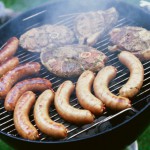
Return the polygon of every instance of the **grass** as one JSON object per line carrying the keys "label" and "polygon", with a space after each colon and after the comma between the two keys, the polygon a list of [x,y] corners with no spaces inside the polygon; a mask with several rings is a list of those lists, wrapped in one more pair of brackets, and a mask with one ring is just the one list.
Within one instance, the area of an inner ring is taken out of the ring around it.
{"label": "grass", "polygon": [[139,149],[140,150],[150,150],[150,125],[138,139]]}
{"label": "grass", "polygon": [[5,141],[0,140],[0,150],[15,150],[4,142]]}
{"label": "grass", "polygon": [[[28,0],[2,0],[5,4],[6,6],[11,8],[15,10],[16,11],[23,11],[29,9],[33,7],[35,7],[45,2],[51,1],[53,0],[32,0],[30,4]],[[139,149],[140,150],[150,150],[150,125],[138,139]],[[0,141],[0,150],[12,150],[14,149],[1,140]],[[137,3],[138,5],[140,0],[126,0],[127,2],[132,3],[137,5]],[[150,0],[146,0],[149,1],[150,3]]]}
{"label": "grass", "polygon": [[9,7],[16,11],[23,11],[30,8],[35,7],[39,5],[48,1],[51,1],[49,0],[30,0],[32,1],[24,0],[0,0],[3,1],[5,3],[6,7]]}

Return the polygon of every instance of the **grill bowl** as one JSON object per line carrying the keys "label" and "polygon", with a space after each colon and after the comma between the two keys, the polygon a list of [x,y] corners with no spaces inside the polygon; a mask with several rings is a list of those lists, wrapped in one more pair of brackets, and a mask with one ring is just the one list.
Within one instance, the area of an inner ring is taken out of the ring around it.
{"label": "grill bowl", "polygon": [[[63,148],[70,149],[72,146],[76,148],[86,145],[87,146],[95,145],[99,144],[101,148],[110,149],[110,148],[119,149],[123,148],[133,142],[142,133],[149,123],[150,105],[149,101],[150,97],[149,92],[150,94],[150,61],[142,62],[144,67],[145,73],[145,78],[143,86],[139,93],[133,100],[131,109],[116,113],[110,112],[108,111],[104,113],[105,118],[97,123],[90,125],[86,128],[86,132],[90,130],[88,128],[96,127],[103,124],[108,121],[110,122],[112,126],[106,130],[85,136],[78,136],[80,132],[84,132],[83,128],[72,125],[60,118],[56,111],[52,108],[50,112],[51,115],[54,115],[53,119],[59,122],[63,122],[67,126],[69,126],[69,135],[67,139],[61,140],[55,140],[48,137],[42,134],[42,137],[36,141],[32,141],[21,138],[16,132],[14,127],[12,118],[13,114],[6,112],[3,106],[3,102],[1,102],[0,107],[0,128],[1,138],[3,139],[14,147],[24,149],[33,147],[38,148],[46,148],[50,147],[55,148]],[[57,2],[52,4],[50,3],[28,11],[13,19],[8,22],[0,28],[0,35],[1,39],[0,43],[1,47],[10,37],[15,36],[19,38],[21,34],[32,28],[48,23],[56,24],[63,24],[71,28],[72,28],[72,21],[75,16],[69,14],[74,14],[82,12],[91,11],[102,9],[105,9],[112,6],[116,7],[120,15],[120,17],[116,27],[120,27],[126,25],[142,26],[148,29],[150,28],[149,26],[150,22],[148,19],[142,19],[145,18],[150,17],[150,15],[143,11],[139,8],[135,7],[123,2],[109,1],[92,0],[80,2],[76,0],[73,3],[68,0]],[[109,59],[106,65],[112,65],[118,68],[118,72],[117,76],[110,84],[110,89],[114,94],[118,94],[118,90],[128,79],[129,75],[129,71],[118,61],[117,56],[118,53],[110,53],[107,48],[109,44],[109,36],[106,34],[103,38],[95,44],[95,47],[105,53],[109,58]],[[19,57],[21,63],[37,61],[40,62],[39,54],[29,52],[19,47],[18,51],[15,55]],[[49,79],[52,83],[55,91],[58,87],[65,79],[57,77],[49,73],[43,66],[40,72],[39,77],[43,77]],[[71,98],[71,104],[76,106],[80,108],[80,106],[77,102],[76,98],[73,95]],[[30,118],[35,125],[31,111]],[[76,82],[77,78],[71,78],[72,82]],[[67,9],[61,9],[63,8],[69,8]]]}

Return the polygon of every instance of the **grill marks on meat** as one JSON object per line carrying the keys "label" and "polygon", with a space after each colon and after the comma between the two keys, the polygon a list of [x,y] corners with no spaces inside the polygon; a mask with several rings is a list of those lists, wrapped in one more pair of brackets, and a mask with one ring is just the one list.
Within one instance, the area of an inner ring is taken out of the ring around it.
{"label": "grill marks on meat", "polygon": [[104,65],[107,59],[107,56],[103,53],[99,51],[94,48],[84,45],[80,45],[74,44],[76,45],[69,45],[53,49],[53,51],[46,51],[42,52],[40,56],[42,64],[51,72],[61,77],[68,77],[77,76],[81,74],[84,70],[90,70],[95,72],[96,71],[100,70]]}
{"label": "grill marks on meat", "polygon": [[113,8],[107,9],[109,10],[101,11],[91,12],[83,13],[77,16],[74,22],[74,29],[76,36],[78,39],[80,44],[94,45],[97,41],[100,38],[111,28],[117,23],[119,15],[115,8],[111,7]]}
{"label": "grill marks on meat", "polygon": [[23,34],[20,38],[20,44],[21,46],[29,51],[36,52],[40,52],[44,50],[50,50],[52,48],[65,45],[67,44],[71,44],[75,41],[75,37],[73,32],[70,29],[63,25],[58,26],[54,25],[45,25],[35,28],[32,29]]}
{"label": "grill marks on meat", "polygon": [[110,39],[113,45],[114,46],[109,46],[109,50],[111,51],[124,50],[129,51],[137,56],[139,59],[144,60],[150,60],[150,31],[147,30],[143,28],[139,27],[130,26],[127,26],[119,28],[115,28],[109,33],[110,35]]}

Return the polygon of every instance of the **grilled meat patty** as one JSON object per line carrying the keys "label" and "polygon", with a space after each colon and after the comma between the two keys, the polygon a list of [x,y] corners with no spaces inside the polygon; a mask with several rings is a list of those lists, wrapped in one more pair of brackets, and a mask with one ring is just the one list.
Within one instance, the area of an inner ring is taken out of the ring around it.
{"label": "grilled meat patty", "polygon": [[107,59],[107,56],[94,48],[84,45],[80,45],[74,44],[76,45],[68,45],[56,48],[52,50],[48,51],[43,51],[40,56],[41,61],[44,66],[51,72],[61,77],[72,77],[80,75],[84,70],[99,71],[104,65]]}
{"label": "grilled meat patty", "polygon": [[102,37],[104,34],[105,33],[117,23],[119,15],[118,14],[118,13],[114,7],[111,8],[104,11],[100,11],[92,12],[82,13],[75,18],[74,25],[74,30],[77,38],[80,44],[94,45],[100,37]]}
{"label": "grilled meat patty", "polygon": [[29,51],[36,52],[40,52],[44,50],[48,50],[55,47],[62,46],[67,44],[71,44],[75,41],[75,37],[73,31],[70,30],[70,29],[63,25],[45,25],[35,28],[32,29],[26,32],[22,35],[21,36],[19,42],[20,40],[20,44],[23,48],[28,50]]}
{"label": "grilled meat patty", "polygon": [[110,35],[110,41],[112,42],[113,46],[109,46],[109,50],[111,51],[124,50],[129,51],[137,56],[139,59],[144,60],[150,60],[150,31],[147,30],[143,28],[139,27],[130,26],[127,26],[119,28],[115,28],[109,33]]}

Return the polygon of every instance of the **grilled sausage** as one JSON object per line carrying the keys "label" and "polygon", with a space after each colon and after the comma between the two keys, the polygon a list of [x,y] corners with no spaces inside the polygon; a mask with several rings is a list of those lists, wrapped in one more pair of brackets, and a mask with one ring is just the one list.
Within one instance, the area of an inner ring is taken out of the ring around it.
{"label": "grilled sausage", "polygon": [[17,101],[22,94],[27,91],[43,91],[47,89],[50,89],[51,87],[51,82],[49,80],[41,78],[34,78],[30,79],[24,80],[20,82],[19,82],[10,90],[5,99],[4,106],[7,111],[13,111],[15,107]]}
{"label": "grilled sausage", "polygon": [[131,53],[126,51],[122,51],[118,56],[119,59],[121,63],[125,65],[129,70],[130,72],[130,76],[126,84],[124,85],[123,86],[119,91],[120,95],[124,97],[131,98],[135,96],[139,91],[141,88],[143,84],[144,76],[144,70],[143,66],[138,58]]}
{"label": "grilled sausage", "polygon": [[82,107],[92,112],[93,114],[98,115],[102,113],[104,109],[104,105],[103,105],[102,101],[95,97],[91,92],[91,87],[95,78],[95,76],[93,72],[88,70],[86,71],[84,71],[80,76],[77,82],[76,87],[76,94],[79,102]]}
{"label": "grilled sausage", "polygon": [[15,127],[20,136],[21,136],[26,139],[33,140],[35,140],[39,138],[39,135],[36,129],[31,123],[29,119],[29,115],[28,117],[31,107],[34,105],[35,101],[35,97],[36,98],[34,93],[30,91],[28,91],[22,95],[18,101],[15,108],[14,113],[14,114],[13,118]]}
{"label": "grilled sausage", "polygon": [[67,130],[64,125],[63,125],[59,123],[57,123],[51,120],[49,116],[49,108],[52,103],[54,99],[54,92],[51,91],[51,90],[47,90],[43,92],[38,98],[35,104],[34,111],[34,116],[35,122],[38,128],[44,133],[55,138],[65,138],[67,135]]}
{"label": "grilled sausage", "polygon": [[109,91],[108,86],[109,82],[116,76],[117,70],[115,67],[111,66],[106,66],[108,67],[105,67],[101,70],[100,70],[95,78],[93,86],[94,88],[94,92],[97,97],[102,100],[102,101],[106,106],[107,107],[114,110],[121,110],[125,109],[129,107],[131,107],[130,100],[128,98],[120,97],[122,96],[117,96],[113,94]]}
{"label": "grilled sausage", "polygon": [[19,44],[19,40],[15,37],[13,37],[9,39],[6,44],[2,49],[0,52],[0,64],[1,64],[13,56],[16,52]]}
{"label": "grilled sausage", "polygon": [[75,85],[70,81],[66,81],[62,83],[57,90],[55,96],[54,103],[57,111],[61,117],[69,122],[77,124],[83,124],[92,123],[94,120],[94,115],[92,115],[90,111],[86,110],[83,110],[72,107],[74,106],[69,105],[69,98],[75,87]]}
{"label": "grilled sausage", "polygon": [[1,65],[0,66],[0,77],[1,77],[9,71],[13,69],[19,65],[19,59],[16,57],[14,57],[9,59]]}
{"label": "grilled sausage", "polygon": [[31,62],[33,63],[28,63],[21,65],[20,65],[12,70],[6,73],[0,80],[0,99],[1,99],[5,98],[7,94],[10,90],[13,85],[20,79],[26,76],[29,76],[35,74],[39,72],[41,67],[39,63],[35,62]]}

